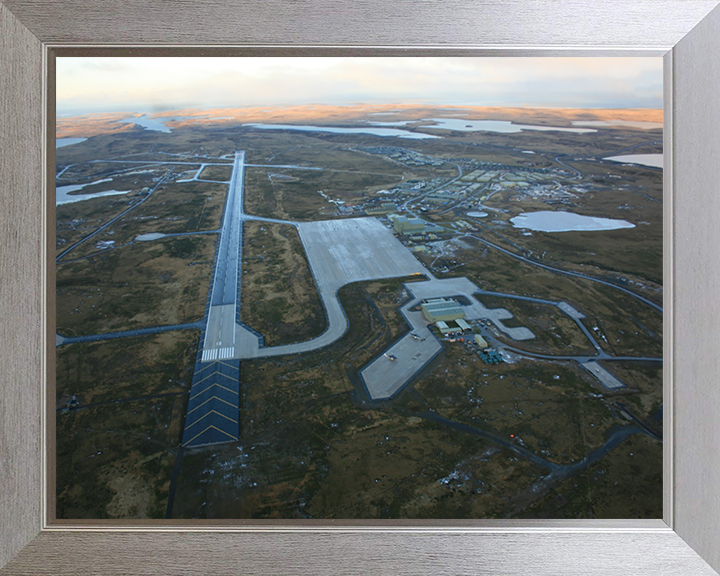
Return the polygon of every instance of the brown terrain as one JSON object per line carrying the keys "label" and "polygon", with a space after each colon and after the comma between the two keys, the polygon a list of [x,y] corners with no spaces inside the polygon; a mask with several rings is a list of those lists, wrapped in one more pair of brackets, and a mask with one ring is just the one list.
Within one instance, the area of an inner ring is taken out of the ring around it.
{"label": "brown terrain", "polygon": [[[168,127],[174,127],[212,124],[217,126],[241,123],[293,123],[352,124],[358,121],[367,121],[369,114],[393,111],[395,115],[387,114],[373,120],[386,122],[401,119],[418,119],[439,114],[435,106],[420,106],[412,104],[389,104],[385,105],[362,105],[346,106],[324,105],[276,107],[222,108],[208,110],[190,109],[169,111],[151,115],[156,118],[186,116],[185,120],[167,122]],[[444,106],[441,115],[450,117],[455,113],[462,113],[473,119],[507,120],[539,124],[569,125],[571,121],[619,120],[630,121],[663,122],[663,109],[589,109],[555,108],[491,107],[481,106]],[[122,119],[141,116],[141,114],[127,113],[92,114],[57,119],[57,137],[88,137],[100,134],[133,130],[133,123],[119,123]]]}

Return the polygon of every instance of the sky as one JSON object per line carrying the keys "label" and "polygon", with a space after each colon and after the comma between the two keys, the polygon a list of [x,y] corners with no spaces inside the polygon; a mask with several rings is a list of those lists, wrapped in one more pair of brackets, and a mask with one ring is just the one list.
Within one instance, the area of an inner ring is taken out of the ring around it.
{"label": "sky", "polygon": [[56,91],[58,115],[98,112],[153,112],[186,108],[209,108],[315,104],[416,104],[591,108],[662,108],[662,57],[555,57],[547,58],[487,57],[378,57],[374,58],[300,57],[217,57],[167,58],[145,57],[58,57],[57,62]]}

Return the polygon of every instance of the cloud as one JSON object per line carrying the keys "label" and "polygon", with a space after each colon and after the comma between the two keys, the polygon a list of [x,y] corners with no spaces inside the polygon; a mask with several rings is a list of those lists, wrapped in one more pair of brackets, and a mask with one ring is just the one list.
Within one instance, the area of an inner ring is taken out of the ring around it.
{"label": "cloud", "polygon": [[443,104],[506,105],[596,107],[610,104],[631,107],[662,107],[662,58],[557,57],[551,58],[466,58],[462,57],[404,58],[156,58],[58,58],[57,62],[57,109],[130,110],[169,109],[190,106],[238,106],[325,103],[422,101]]}

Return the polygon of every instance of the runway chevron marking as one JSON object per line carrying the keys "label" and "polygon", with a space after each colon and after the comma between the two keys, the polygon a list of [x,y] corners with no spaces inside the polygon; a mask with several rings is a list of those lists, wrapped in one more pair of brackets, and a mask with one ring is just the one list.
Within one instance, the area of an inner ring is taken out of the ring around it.
{"label": "runway chevron marking", "polygon": [[214,413],[236,424],[239,422],[214,410],[211,410],[192,423],[186,426],[185,430],[187,430],[193,426],[197,424],[207,417]]}
{"label": "runway chevron marking", "polygon": [[214,386],[216,386],[234,394],[237,396],[239,396],[238,392],[223,386],[217,383],[213,383],[212,385],[199,392],[191,397],[190,400],[191,400],[204,393],[211,389]]}
{"label": "runway chevron marking", "polygon": [[235,409],[239,408],[237,406],[220,398],[216,396],[212,396],[212,397],[203,402],[191,410],[187,413],[188,415],[212,400],[215,399],[226,404],[234,409]]}
{"label": "runway chevron marking", "polygon": [[212,428],[213,429],[224,434],[233,440],[238,440],[238,438],[224,431],[219,429],[214,426],[210,425],[191,439],[182,445],[186,446],[201,435],[208,430]]}
{"label": "runway chevron marking", "polygon": [[198,385],[214,375],[217,374],[223,378],[227,378],[236,382],[238,382],[238,379],[232,377],[221,373],[217,371],[209,375],[194,383],[193,387]]}
{"label": "runway chevron marking", "polygon": [[195,376],[208,369],[213,367],[220,362],[213,362],[211,363],[206,365],[201,368],[194,373],[194,377]]}

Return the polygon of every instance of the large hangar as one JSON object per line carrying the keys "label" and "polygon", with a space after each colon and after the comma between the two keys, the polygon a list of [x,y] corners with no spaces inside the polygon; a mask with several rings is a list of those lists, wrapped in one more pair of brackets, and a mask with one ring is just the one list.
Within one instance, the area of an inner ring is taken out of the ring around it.
{"label": "large hangar", "polygon": [[442,298],[428,300],[421,305],[421,309],[425,318],[430,322],[434,323],[440,321],[446,322],[465,318],[465,312],[460,304],[455,300]]}

